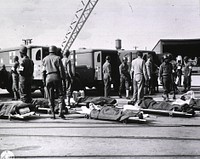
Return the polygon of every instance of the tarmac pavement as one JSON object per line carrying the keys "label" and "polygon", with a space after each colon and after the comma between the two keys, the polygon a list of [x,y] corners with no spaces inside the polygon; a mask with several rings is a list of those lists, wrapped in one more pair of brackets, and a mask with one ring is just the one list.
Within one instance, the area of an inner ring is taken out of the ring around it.
{"label": "tarmac pavement", "polygon": [[[125,124],[113,121],[108,121],[88,119],[84,118],[84,116],[79,114],[69,114],[65,120],[60,119],[52,120],[49,114],[38,114],[28,120],[12,120],[0,119],[0,154],[6,150],[10,150],[18,158],[142,158],[140,159],[147,158],[167,158],[200,158],[200,116],[198,111],[196,116],[191,118],[185,118],[165,116],[155,115],[150,114],[147,123],[141,123],[133,122]],[[119,105],[127,104],[127,100],[125,98],[119,99],[118,96],[111,96],[117,99]],[[196,98],[200,98],[200,88],[196,87],[193,88]],[[161,92],[152,96],[156,101],[162,101]],[[3,98],[3,102],[8,97]],[[180,93],[177,98],[181,95]]]}

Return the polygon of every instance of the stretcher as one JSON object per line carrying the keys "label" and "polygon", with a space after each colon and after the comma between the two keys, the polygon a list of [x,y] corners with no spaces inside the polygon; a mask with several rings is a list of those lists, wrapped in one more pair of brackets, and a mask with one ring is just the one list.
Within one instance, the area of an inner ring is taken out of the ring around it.
{"label": "stretcher", "polygon": [[141,107],[141,111],[145,112],[143,113],[155,114],[168,116],[177,117],[193,117],[193,114],[191,114],[184,112],[180,112],[172,110],[172,111],[165,110],[161,110],[149,109],[142,109]]}
{"label": "stretcher", "polygon": [[0,105],[0,117],[2,118],[11,119],[9,120],[14,119],[26,119],[30,117],[35,115],[35,110],[34,105],[26,103],[24,103],[21,101],[11,101],[13,102],[7,101],[9,102],[1,102]]}
{"label": "stretcher", "polygon": [[[135,117],[129,117],[124,120],[121,121],[124,123],[135,122],[139,122],[139,123],[143,122],[141,123],[147,122],[147,118],[150,116],[147,114],[142,113],[142,117],[137,117],[139,116]],[[91,116],[91,111],[92,111],[91,109],[86,107],[87,106],[83,106],[82,105],[81,110],[76,110],[77,113],[82,114],[85,118],[89,119],[93,119]],[[95,108],[98,110],[98,107]]]}
{"label": "stretcher", "polygon": [[35,115],[35,112],[30,112],[28,113],[20,115],[22,114],[16,114],[12,115],[12,114],[8,117],[10,120],[13,119],[27,119]]}

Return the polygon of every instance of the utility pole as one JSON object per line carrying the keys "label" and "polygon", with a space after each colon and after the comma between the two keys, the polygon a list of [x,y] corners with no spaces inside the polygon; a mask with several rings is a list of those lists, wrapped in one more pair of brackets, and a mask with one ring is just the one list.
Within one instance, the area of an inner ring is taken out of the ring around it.
{"label": "utility pole", "polygon": [[32,39],[22,39],[23,42],[24,40],[24,44],[27,45],[31,44],[32,43]]}

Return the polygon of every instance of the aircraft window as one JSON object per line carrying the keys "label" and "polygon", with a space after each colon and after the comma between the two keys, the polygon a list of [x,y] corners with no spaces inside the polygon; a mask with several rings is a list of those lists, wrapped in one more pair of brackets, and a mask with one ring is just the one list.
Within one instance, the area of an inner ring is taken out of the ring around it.
{"label": "aircraft window", "polygon": [[41,60],[41,50],[38,50],[36,54],[36,60]]}

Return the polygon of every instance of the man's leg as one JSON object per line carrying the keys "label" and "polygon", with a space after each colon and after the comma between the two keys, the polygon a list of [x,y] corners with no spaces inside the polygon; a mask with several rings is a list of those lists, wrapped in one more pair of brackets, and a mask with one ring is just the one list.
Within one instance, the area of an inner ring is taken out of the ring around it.
{"label": "man's leg", "polygon": [[144,79],[142,78],[137,82],[138,88],[138,98],[137,99],[138,103],[143,99],[144,95]]}
{"label": "man's leg", "polygon": [[137,87],[137,83],[133,78],[133,96],[132,101],[135,102],[137,101],[138,88]]}
{"label": "man's leg", "polygon": [[47,83],[47,93],[49,94],[47,94],[50,110],[51,108],[52,118],[55,119],[55,110],[54,112],[55,104],[55,97],[54,93],[55,95],[53,83],[51,82],[49,83]]}

